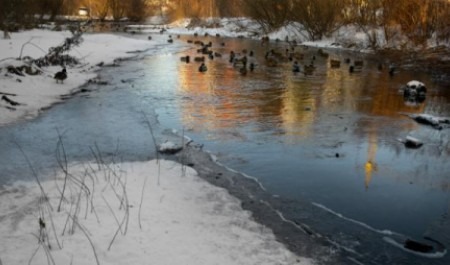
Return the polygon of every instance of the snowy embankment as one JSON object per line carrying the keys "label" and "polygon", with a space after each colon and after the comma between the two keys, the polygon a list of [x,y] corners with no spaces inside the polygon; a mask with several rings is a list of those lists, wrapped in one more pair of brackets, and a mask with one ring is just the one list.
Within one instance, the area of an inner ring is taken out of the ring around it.
{"label": "snowy embankment", "polygon": [[114,165],[94,164],[69,166],[67,180],[64,173],[57,174],[55,180],[42,182],[42,189],[35,183],[17,183],[13,186],[1,191],[0,218],[0,235],[2,239],[0,257],[2,264],[186,264],[208,265],[213,264],[259,264],[314,264],[311,260],[297,257],[276,241],[272,231],[253,221],[250,213],[242,209],[238,200],[230,196],[226,190],[211,185],[197,176],[193,169],[173,162],[153,160],[149,162]]}
{"label": "snowy embankment", "polygon": [[[0,187],[0,264],[197,264],[201,265],[218,264],[313,264],[312,260],[296,256],[275,239],[272,231],[253,221],[250,213],[242,209],[238,200],[229,195],[226,190],[213,186],[198,177],[194,170],[172,162],[160,161],[116,165],[92,164],[64,166],[55,177],[46,177],[43,182],[15,183],[7,187]],[[24,117],[35,117],[41,109],[61,100],[60,96],[77,90],[96,75],[100,63],[111,64],[114,58],[135,56],[128,51],[149,50],[159,54],[168,36],[156,36],[151,40],[139,40],[108,34],[84,34],[82,44],[69,53],[82,61],[79,66],[67,67],[68,76],[63,84],[57,84],[53,77],[62,68],[53,66],[40,69],[44,74],[19,76],[7,72],[6,66],[18,64],[16,58],[21,55],[36,58],[44,56],[49,48],[61,44],[71,33],[40,30],[13,33],[10,39],[0,39],[0,97],[4,95],[20,105],[12,105],[4,100],[0,100],[0,126],[8,124]]]}
{"label": "snowy embankment", "polygon": [[59,66],[54,66],[41,68],[42,74],[19,76],[8,72],[7,66],[16,66],[24,64],[16,58],[29,56],[34,59],[42,57],[48,52],[49,48],[60,45],[64,40],[72,35],[69,31],[30,30],[11,34],[11,39],[0,39],[0,98],[5,95],[10,99],[18,104],[12,104],[0,99],[0,125],[13,122],[23,117],[35,117],[39,112],[43,108],[60,101],[60,96],[71,93],[96,76],[95,71],[99,69],[98,64],[112,64],[114,59],[135,56],[126,52],[150,49],[155,46],[155,42],[137,40],[110,34],[84,34],[81,45],[73,48],[69,54],[80,60],[80,64],[73,67],[67,67],[68,77],[63,83],[58,84],[54,78],[54,74],[63,68]]}

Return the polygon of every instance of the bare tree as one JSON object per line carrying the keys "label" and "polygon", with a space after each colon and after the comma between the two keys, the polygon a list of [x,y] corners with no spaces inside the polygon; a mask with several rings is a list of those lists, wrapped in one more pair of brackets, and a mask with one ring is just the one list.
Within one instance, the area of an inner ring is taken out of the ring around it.
{"label": "bare tree", "polygon": [[32,7],[32,0],[0,0],[0,30],[3,30],[3,38],[9,38],[9,32],[17,30],[19,26],[24,25],[31,19]]}
{"label": "bare tree", "polygon": [[[438,20],[443,18],[439,18],[439,9],[446,5],[443,1],[435,0],[411,0],[407,1],[397,1],[397,12],[395,15],[395,19],[399,24],[401,26],[402,32],[406,34],[410,40],[417,44],[424,44],[432,35],[437,30]],[[447,12],[447,18],[449,15]]]}
{"label": "bare tree", "polygon": [[239,0],[216,0],[216,6],[217,12],[220,17],[231,17],[240,16],[244,15],[242,11],[239,7]]}
{"label": "bare tree", "polygon": [[316,40],[321,39],[324,35],[328,35],[342,25],[342,21],[341,16],[344,5],[342,0],[293,0],[293,6],[291,14],[291,19],[294,21],[300,22],[308,33],[311,40]]}
{"label": "bare tree", "polygon": [[64,0],[35,0],[34,3],[37,13],[40,14],[41,21],[43,19],[45,15],[49,15],[49,20],[53,21],[58,14],[61,14],[62,8],[63,8]]}
{"label": "bare tree", "polygon": [[257,0],[259,1],[251,0],[241,0],[241,6],[245,14],[253,19],[259,23],[263,30],[265,34],[266,34],[275,29],[277,29],[287,24],[292,5],[291,0]]}
{"label": "bare tree", "polygon": [[[378,27],[383,25],[383,16],[379,13],[383,14],[382,9],[382,0],[374,0],[370,1],[360,0],[348,0],[348,2],[345,11],[345,18],[347,23],[351,23],[357,25],[359,29],[363,31],[366,35],[368,37],[369,43],[372,48],[375,48],[379,46],[379,39],[377,33]],[[388,8],[389,2],[385,1],[386,6]],[[385,15],[388,15],[387,9]],[[390,1],[391,3],[394,1]]]}
{"label": "bare tree", "polygon": [[435,13],[434,13],[433,17],[436,17],[435,21],[437,40],[440,41],[450,42],[450,15],[449,17],[450,11],[450,2],[440,1],[437,2],[437,6],[434,10]]}
{"label": "bare tree", "polygon": [[133,21],[143,21],[146,17],[148,13],[148,11],[147,0],[130,0],[127,7],[126,14],[128,18]]}
{"label": "bare tree", "polygon": [[127,2],[120,0],[108,0],[108,6],[112,14],[114,20],[118,20],[124,17],[125,14],[127,9]]}
{"label": "bare tree", "polygon": [[109,0],[95,0],[97,1],[92,1],[88,4],[90,4],[91,11],[90,9],[91,15],[97,16],[100,20],[104,20],[108,14],[109,10]]}

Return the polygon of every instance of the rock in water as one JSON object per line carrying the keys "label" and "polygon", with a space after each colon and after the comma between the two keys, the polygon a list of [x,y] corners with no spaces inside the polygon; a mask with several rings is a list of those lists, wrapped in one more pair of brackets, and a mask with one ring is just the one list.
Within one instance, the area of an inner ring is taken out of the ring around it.
{"label": "rock in water", "polygon": [[404,247],[410,250],[411,250],[423,253],[429,253],[433,251],[434,250],[433,246],[429,245],[419,242],[408,239],[407,239],[404,244]]}
{"label": "rock in water", "polygon": [[421,141],[416,138],[409,136],[407,136],[404,143],[406,148],[419,148],[424,144]]}

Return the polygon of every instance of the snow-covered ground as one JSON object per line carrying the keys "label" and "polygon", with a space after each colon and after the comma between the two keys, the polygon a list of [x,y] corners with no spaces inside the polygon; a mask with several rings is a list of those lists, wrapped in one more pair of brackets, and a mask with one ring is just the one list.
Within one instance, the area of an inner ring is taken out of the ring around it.
{"label": "snow-covered ground", "polygon": [[[275,240],[272,231],[253,221],[250,213],[242,209],[238,200],[229,195],[226,190],[211,185],[199,178],[194,170],[166,160],[114,165],[72,165],[68,167],[69,176],[66,183],[63,172],[56,173],[55,177],[41,183],[15,183],[11,186],[0,188],[0,264],[200,264],[314,264],[312,260],[296,256]],[[161,44],[167,43],[167,36],[149,40],[138,40],[110,34],[85,34],[81,45],[69,53],[81,60],[82,64],[76,67],[67,67],[68,77],[63,84],[57,84],[53,77],[62,67],[48,67],[41,69],[44,74],[19,76],[6,72],[7,65],[18,65],[17,56],[29,56],[36,58],[43,56],[49,47],[61,44],[65,38],[71,36],[70,32],[62,31],[33,30],[10,34],[12,39],[0,39],[0,97],[5,96],[21,105],[13,106],[0,99],[0,127],[25,117],[36,117],[41,109],[60,101],[60,96],[77,90],[80,86],[96,76],[99,63],[110,64],[116,58],[134,56],[127,51],[152,49],[154,53],[160,52]]]}
{"label": "snow-covered ground", "polygon": [[0,99],[0,125],[12,122],[25,116],[30,117],[36,116],[42,108],[50,105],[60,100],[60,96],[72,92],[88,81],[96,76],[95,71],[99,69],[96,65],[100,63],[111,64],[115,58],[131,57],[135,55],[127,52],[132,51],[150,49],[155,46],[155,42],[137,40],[110,34],[84,34],[81,45],[71,50],[70,54],[81,60],[81,65],[74,67],[67,67],[68,77],[62,84],[55,81],[54,74],[63,68],[59,66],[41,68],[43,74],[34,76],[30,75],[18,76],[7,72],[6,67],[10,65],[17,66],[21,64],[16,58],[29,56],[36,59],[44,56],[50,47],[58,46],[68,37],[72,35],[69,31],[32,30],[11,34],[11,39],[0,39],[0,97],[6,94],[8,98],[20,104],[13,106]]}
{"label": "snow-covered ground", "polygon": [[[294,255],[278,242],[270,230],[253,221],[250,213],[242,209],[238,200],[230,196],[226,190],[213,186],[200,178],[192,168],[184,168],[174,162],[153,160],[149,162],[123,164],[119,165],[74,165],[69,167],[70,175],[65,185],[63,172],[56,175],[55,180],[42,183],[42,189],[49,201],[44,199],[42,191],[36,183],[18,183],[1,191],[0,216],[1,223],[0,228],[0,257],[2,264],[165,264],[197,264],[201,265],[220,264],[226,265],[233,264],[268,264],[314,264],[311,260]],[[60,210],[57,209],[64,189],[64,196]],[[45,228],[38,222],[41,218]]]}

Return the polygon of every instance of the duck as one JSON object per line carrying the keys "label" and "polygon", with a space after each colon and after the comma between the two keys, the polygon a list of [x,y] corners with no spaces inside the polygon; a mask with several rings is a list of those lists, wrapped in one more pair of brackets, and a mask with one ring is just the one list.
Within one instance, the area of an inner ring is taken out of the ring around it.
{"label": "duck", "polygon": [[67,77],[67,73],[66,68],[63,68],[62,70],[58,72],[54,75],[54,78],[58,84],[59,81],[61,81],[62,84],[63,82]]}
{"label": "duck", "polygon": [[194,57],[194,61],[197,62],[204,62],[205,61],[205,57],[203,56],[196,56],[198,57]]}
{"label": "duck", "polygon": [[202,63],[199,68],[199,72],[206,72],[207,70],[207,66],[203,63]]}
{"label": "duck", "polygon": [[189,63],[190,61],[190,56],[188,55],[185,56],[180,58],[181,61],[184,62]]}
{"label": "duck", "polygon": [[296,73],[300,72],[300,66],[297,61],[295,61],[292,67],[292,72]]}
{"label": "duck", "polygon": [[330,61],[330,66],[333,68],[339,68],[340,66],[340,62],[341,64],[340,60],[336,60],[332,59]]}
{"label": "duck", "polygon": [[253,72],[255,68],[255,63],[251,62],[249,66],[250,71]]}
{"label": "duck", "polygon": [[395,65],[391,63],[389,66],[389,74],[391,77],[394,76],[396,69]]}
{"label": "duck", "polygon": [[235,67],[239,67],[240,66],[245,67],[247,66],[247,62],[248,62],[247,56],[244,55],[243,57],[239,58],[235,58],[233,62],[233,66]]}
{"label": "duck", "polygon": [[235,55],[234,51],[230,51],[229,60],[230,63],[233,63],[236,55]]}

